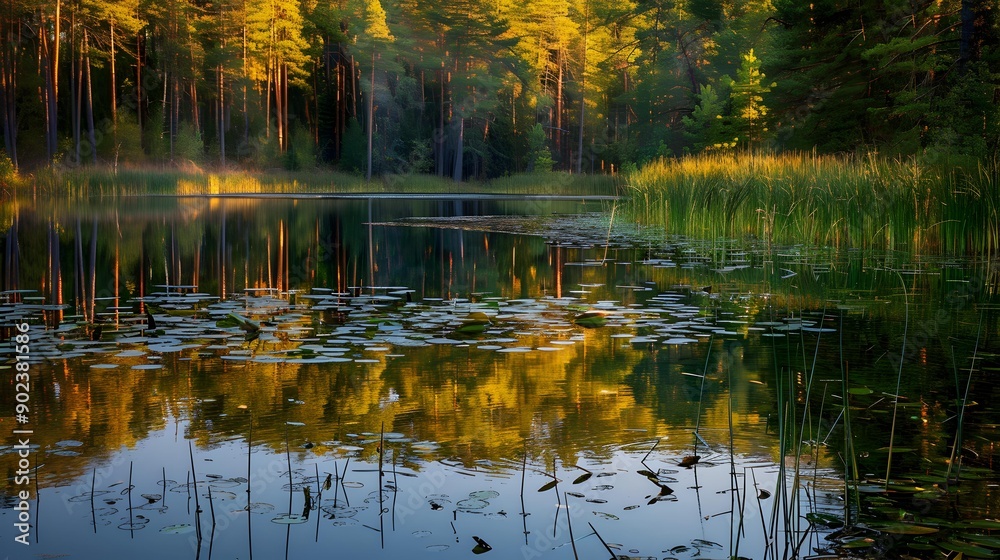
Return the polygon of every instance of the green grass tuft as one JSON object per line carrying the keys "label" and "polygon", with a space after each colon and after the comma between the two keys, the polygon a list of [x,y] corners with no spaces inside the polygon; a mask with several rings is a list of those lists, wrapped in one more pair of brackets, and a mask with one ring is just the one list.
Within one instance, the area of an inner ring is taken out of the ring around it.
{"label": "green grass tuft", "polygon": [[823,156],[796,153],[776,155],[767,154],[709,155],[655,161],[626,176],[629,216],[640,223],[663,226],[668,232],[702,238],[757,238],[771,244],[800,244],[885,250],[899,249],[942,254],[996,254],[1000,241],[998,167],[983,165],[970,169],[947,164],[927,164],[914,159],[892,160],[874,156]]}

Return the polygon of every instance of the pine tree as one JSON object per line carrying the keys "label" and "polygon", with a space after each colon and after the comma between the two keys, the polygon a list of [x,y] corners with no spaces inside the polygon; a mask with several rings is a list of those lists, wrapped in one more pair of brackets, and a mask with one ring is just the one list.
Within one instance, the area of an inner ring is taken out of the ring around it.
{"label": "pine tree", "polygon": [[736,144],[733,131],[725,115],[726,103],[712,85],[704,85],[698,96],[699,101],[690,116],[686,116],[682,118],[685,129],[685,136],[691,141],[696,152],[705,151],[731,150]]}
{"label": "pine tree", "polygon": [[733,113],[739,141],[744,142],[751,148],[760,146],[768,130],[767,125],[768,108],[764,104],[764,95],[770,91],[774,84],[766,84],[764,80],[765,76],[760,69],[760,61],[756,56],[753,48],[743,56],[743,63],[737,73],[736,79],[732,83],[730,96],[733,107]]}

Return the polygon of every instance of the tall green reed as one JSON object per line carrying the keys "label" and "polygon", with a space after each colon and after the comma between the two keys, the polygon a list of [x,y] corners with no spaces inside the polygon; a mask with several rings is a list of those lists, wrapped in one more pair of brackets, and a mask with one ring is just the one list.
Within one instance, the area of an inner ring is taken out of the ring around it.
{"label": "tall green reed", "polygon": [[702,238],[731,237],[760,239],[768,243],[806,244],[873,249],[905,249],[952,254],[995,254],[1000,247],[998,172],[996,164],[982,164],[972,169],[944,163],[930,164],[914,159],[888,159],[876,155],[838,156],[792,153],[784,154],[713,154],[651,162],[626,177],[626,193],[631,202],[626,213],[639,222],[664,227],[668,232]]}

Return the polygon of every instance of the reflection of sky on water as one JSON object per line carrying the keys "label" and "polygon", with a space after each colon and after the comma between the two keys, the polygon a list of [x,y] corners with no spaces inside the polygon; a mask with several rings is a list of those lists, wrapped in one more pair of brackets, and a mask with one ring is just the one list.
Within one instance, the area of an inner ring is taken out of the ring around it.
{"label": "reflection of sky on water", "polygon": [[[529,515],[521,517],[522,470],[516,452],[503,460],[462,462],[452,457],[428,461],[421,457],[420,446],[387,440],[383,503],[378,504],[377,442],[363,444],[360,452],[319,456],[309,450],[292,447],[293,492],[288,492],[287,456],[256,446],[251,458],[250,499],[263,514],[246,512],[247,447],[244,442],[230,441],[194,449],[203,525],[202,557],[207,557],[209,545],[218,557],[249,557],[250,540],[257,558],[285,558],[303,558],[328,553],[383,557],[406,557],[421,549],[440,551],[445,558],[466,557],[476,544],[473,535],[490,544],[494,557],[572,558],[566,501],[580,558],[606,555],[588,523],[620,554],[658,557],[668,551],[678,558],[718,556],[728,552],[732,505],[745,510],[745,533],[740,539],[741,555],[762,549],[760,507],[767,520],[775,500],[731,495],[728,454],[700,451],[713,461],[688,470],[677,465],[686,450],[671,446],[673,439],[665,439],[646,457],[655,441],[642,432],[622,432],[621,439],[635,441],[600,451],[601,460],[582,452],[575,463],[595,473],[587,479],[582,470],[558,461],[558,487],[539,493],[550,480],[551,464],[533,455],[524,472],[524,507]],[[172,558],[197,557],[197,536],[190,530],[169,534],[194,519],[195,501],[185,484],[191,469],[185,423],[172,421],[132,448],[119,450],[97,466],[94,531],[89,497],[91,476],[86,474],[44,489],[36,507],[39,544],[30,546],[30,556],[67,554],[75,557]],[[775,493],[777,470],[767,456],[735,457],[742,492],[744,472],[750,485]],[[286,526],[271,521],[286,513],[301,515],[305,501],[301,486],[308,485],[315,508],[304,523]],[[133,523],[144,528],[128,532],[128,481],[131,461]],[[821,478],[832,473],[821,471],[820,503],[835,512],[839,505],[822,495],[831,488]],[[658,498],[660,488],[638,472],[649,470],[674,493]],[[328,473],[345,473],[343,483],[319,493]],[[0,535],[7,541],[12,529],[4,522]],[[213,537],[210,523],[212,506],[217,520]],[[153,504],[140,495],[164,495]],[[0,510],[0,519],[11,516],[11,510]],[[168,491],[160,490],[164,472]],[[208,499],[208,486],[214,490],[212,504]]]}

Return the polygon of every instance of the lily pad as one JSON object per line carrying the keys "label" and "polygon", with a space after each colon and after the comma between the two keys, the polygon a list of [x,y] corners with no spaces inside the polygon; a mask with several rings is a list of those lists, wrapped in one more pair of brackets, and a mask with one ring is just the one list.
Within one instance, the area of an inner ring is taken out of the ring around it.
{"label": "lily pad", "polygon": [[189,533],[195,531],[195,527],[190,524],[175,524],[177,525],[172,525],[161,528],[159,532],[166,534],[182,534]]}
{"label": "lily pad", "polygon": [[287,525],[300,524],[304,523],[308,521],[307,517],[299,514],[282,514],[270,520],[273,523]]}
{"label": "lily pad", "polygon": [[899,522],[879,522],[881,523],[871,525],[871,528],[886,533],[904,535],[926,535],[936,533],[939,531],[938,529],[921,525]]}

